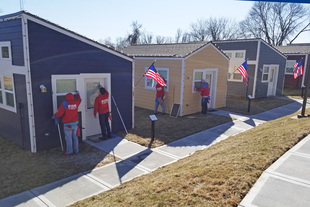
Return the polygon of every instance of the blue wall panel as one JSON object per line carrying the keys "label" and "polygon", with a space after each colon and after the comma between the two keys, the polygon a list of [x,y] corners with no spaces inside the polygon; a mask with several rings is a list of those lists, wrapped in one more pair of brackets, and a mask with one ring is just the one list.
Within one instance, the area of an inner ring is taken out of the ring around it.
{"label": "blue wall panel", "polygon": [[[132,122],[132,62],[112,54],[104,51],[73,38],[31,21],[28,21],[30,59],[35,117],[37,144],[38,150],[42,150],[54,147],[59,146],[57,129],[51,118],[53,114],[51,84],[51,75],[66,74],[93,73],[111,73],[111,85],[112,89],[111,93],[114,97],[117,103],[124,120],[126,127],[130,130]],[[112,123],[114,132],[124,129],[116,109],[112,101]],[[47,88],[47,93],[40,93],[39,87],[43,83]],[[43,134],[47,132],[51,134],[47,137]]]}
{"label": "blue wall panel", "polygon": [[15,65],[20,66],[24,66],[24,56],[23,45],[22,24],[21,19],[15,19],[17,20],[13,20],[2,22],[0,22],[0,41],[9,41],[11,42],[12,60],[12,64]]}
{"label": "blue wall panel", "polygon": [[258,41],[257,40],[249,41],[244,41],[240,40],[240,42],[224,42],[226,41],[220,42],[216,42],[216,45],[220,47],[220,49],[225,50],[246,50],[246,55],[245,59],[252,60],[256,60],[256,56],[257,50]]}
{"label": "blue wall panel", "polygon": [[262,75],[263,65],[271,65],[269,64],[279,65],[278,77],[277,84],[277,88],[276,95],[278,96],[282,95],[283,91],[285,73],[286,59],[286,58],[277,52],[275,51],[269,46],[262,42],[260,48],[260,52],[258,65],[257,78],[256,93],[255,97],[257,98],[262,97],[267,97],[268,83],[262,82]]}

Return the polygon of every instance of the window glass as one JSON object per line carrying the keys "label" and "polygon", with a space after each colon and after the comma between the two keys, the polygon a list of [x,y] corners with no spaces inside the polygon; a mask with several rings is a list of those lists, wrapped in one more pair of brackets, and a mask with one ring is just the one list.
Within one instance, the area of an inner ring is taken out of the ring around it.
{"label": "window glass", "polygon": [[2,54],[2,58],[9,58],[9,48],[6,46],[2,46],[1,48]]}
{"label": "window glass", "polygon": [[95,100],[97,96],[98,96],[100,92],[98,87],[100,84],[100,82],[90,82],[86,84],[87,90],[87,109],[90,109],[94,107]]}
{"label": "window glass", "polygon": [[197,80],[201,81],[201,80],[203,76],[203,72],[195,72],[195,80]]}
{"label": "window glass", "polygon": [[[150,88],[155,88],[157,83],[154,79],[147,77],[146,78],[146,86]],[[168,70],[166,69],[157,69],[157,70],[161,77],[167,81],[168,83]],[[163,87],[166,89],[167,89],[167,86]]]}
{"label": "window glass", "polygon": [[0,103],[3,104],[3,102],[2,91],[0,91]]}
{"label": "window glass", "polygon": [[263,81],[268,81],[268,74],[263,74]]}
{"label": "window glass", "polygon": [[57,108],[59,108],[61,104],[65,99],[66,96],[64,95],[60,96],[56,96],[57,100]]}
{"label": "window glass", "polygon": [[4,81],[4,86],[5,90],[13,91],[13,87],[12,78],[10,77],[3,76],[5,77],[3,77]]}
{"label": "window glass", "polygon": [[56,93],[67,93],[76,91],[76,79],[57,79],[56,82]]}
{"label": "window glass", "polygon": [[287,60],[286,65],[286,71],[284,71],[288,74],[292,74],[294,69],[293,66],[296,62],[295,60]]}
{"label": "window glass", "polygon": [[269,73],[269,67],[267,66],[265,66],[263,72],[264,73]]}
{"label": "window glass", "polygon": [[15,107],[14,104],[14,98],[12,93],[5,92],[7,93],[5,93],[6,95],[6,101],[8,106]]}
{"label": "window glass", "polygon": [[243,58],[243,52],[236,52],[235,55],[236,58]]}

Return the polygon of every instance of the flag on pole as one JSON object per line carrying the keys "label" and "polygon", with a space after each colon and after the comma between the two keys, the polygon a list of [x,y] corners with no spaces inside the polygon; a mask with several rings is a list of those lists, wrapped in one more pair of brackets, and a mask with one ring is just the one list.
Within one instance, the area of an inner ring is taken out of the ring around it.
{"label": "flag on pole", "polygon": [[295,79],[299,76],[303,74],[303,71],[302,60],[299,61],[293,65],[294,70],[293,71],[294,80]]}
{"label": "flag on pole", "polygon": [[237,69],[243,77],[245,81],[245,85],[248,86],[248,78],[247,65],[247,61],[245,61],[242,65],[237,68]]}
{"label": "flag on pole", "polygon": [[145,75],[145,76],[149,77],[153,79],[162,86],[166,86],[166,84],[162,77],[160,75],[157,71],[153,64],[149,67],[149,68]]}

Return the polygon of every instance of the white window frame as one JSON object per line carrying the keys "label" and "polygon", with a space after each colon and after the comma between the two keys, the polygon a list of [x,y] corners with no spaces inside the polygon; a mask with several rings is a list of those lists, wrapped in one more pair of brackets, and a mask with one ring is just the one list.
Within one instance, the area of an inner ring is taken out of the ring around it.
{"label": "white window frame", "polygon": [[[269,82],[269,76],[270,70],[272,65],[263,65],[262,74],[261,81],[262,83],[266,83]],[[264,68],[268,66],[269,68],[268,73],[266,73],[264,72]],[[267,80],[265,80],[263,79],[264,75],[264,74],[268,74]]]}
{"label": "white window frame", "polygon": [[285,73],[285,74],[292,75],[293,75],[293,72],[287,72],[286,68],[287,70],[287,63],[289,62],[293,63],[293,66],[296,62],[296,60],[286,60]]}
{"label": "white window frame", "polygon": [[[58,109],[57,102],[57,97],[60,96],[64,96],[68,93],[71,93],[69,92],[61,93],[57,93],[56,82],[56,80],[65,79],[75,79],[76,81],[76,90],[78,90],[79,75],[52,75],[52,81],[53,99],[54,107],[53,105],[54,113],[56,113]],[[76,94],[76,91],[74,91],[70,92],[74,95]],[[80,112],[80,108],[79,106],[79,110]]]}
{"label": "white window frame", "polygon": [[[3,103],[0,103],[0,108],[2,108],[6,110],[11,111],[16,113],[17,112],[16,108],[16,104],[15,89],[14,79],[12,75],[4,75],[0,74],[1,82],[1,86],[0,90],[2,93],[2,95]],[[8,77],[12,79],[12,91],[6,90],[4,86],[4,77]],[[13,95],[13,97],[14,107],[7,105],[6,94],[7,93],[9,93]]]}
{"label": "white window frame", "polygon": [[[156,82],[155,80],[149,77],[145,77],[145,89],[152,90],[156,90],[156,86],[155,82]],[[166,85],[168,85],[164,87],[164,91],[167,92],[169,92],[169,68],[157,68],[156,66],[156,69],[158,72],[162,70],[167,71],[167,75],[166,82],[167,80]],[[154,86],[148,86],[147,83],[148,81],[152,81]],[[149,68],[150,67],[145,67],[145,72],[147,72]]]}
{"label": "white window frame", "polygon": [[[225,50],[222,52],[226,53],[230,53],[231,55],[229,63],[229,68],[227,80],[229,81],[236,82],[243,82],[243,78],[239,71],[237,70],[235,70],[245,62],[246,50]],[[230,70],[231,72],[236,71],[233,73],[239,73],[240,75],[240,79],[234,79],[234,75],[232,73],[230,76]],[[237,52],[238,53],[243,53],[243,57],[236,57]]]}
{"label": "white window frame", "polygon": [[[10,61],[12,60],[11,47],[11,43],[8,41],[3,41],[5,42],[0,42],[0,60],[6,61]],[[9,53],[9,58],[3,58],[2,55],[2,47],[8,47]]]}

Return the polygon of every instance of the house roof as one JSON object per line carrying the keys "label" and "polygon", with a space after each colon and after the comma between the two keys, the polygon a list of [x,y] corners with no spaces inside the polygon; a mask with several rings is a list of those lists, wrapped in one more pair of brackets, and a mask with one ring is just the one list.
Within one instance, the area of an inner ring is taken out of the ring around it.
{"label": "house roof", "polygon": [[133,61],[132,57],[131,57],[127,55],[122,52],[115,49],[110,46],[103,44],[98,42],[93,39],[87,38],[88,37],[82,35],[63,27],[58,24],[56,24],[37,16],[30,13],[26,11],[21,11],[14,13],[1,16],[0,17],[0,23],[3,22],[8,21],[12,19],[16,19],[21,18],[22,14],[23,15],[36,22],[43,22],[45,26],[46,25],[53,29],[57,28],[59,32],[60,31],[61,31],[66,34],[88,43],[89,43],[99,48],[116,55],[122,57],[131,61]]}
{"label": "house roof", "polygon": [[290,44],[286,46],[276,46],[274,47],[283,53],[286,54],[306,54],[310,53],[310,44]]}
{"label": "house roof", "polygon": [[125,48],[123,50],[124,53],[130,56],[137,57],[167,57],[184,58],[192,54],[207,45],[212,45],[220,52],[226,57],[229,59],[225,53],[219,48],[214,44],[211,42],[195,42],[191,43],[184,43],[162,44],[150,44],[132,45]]}

